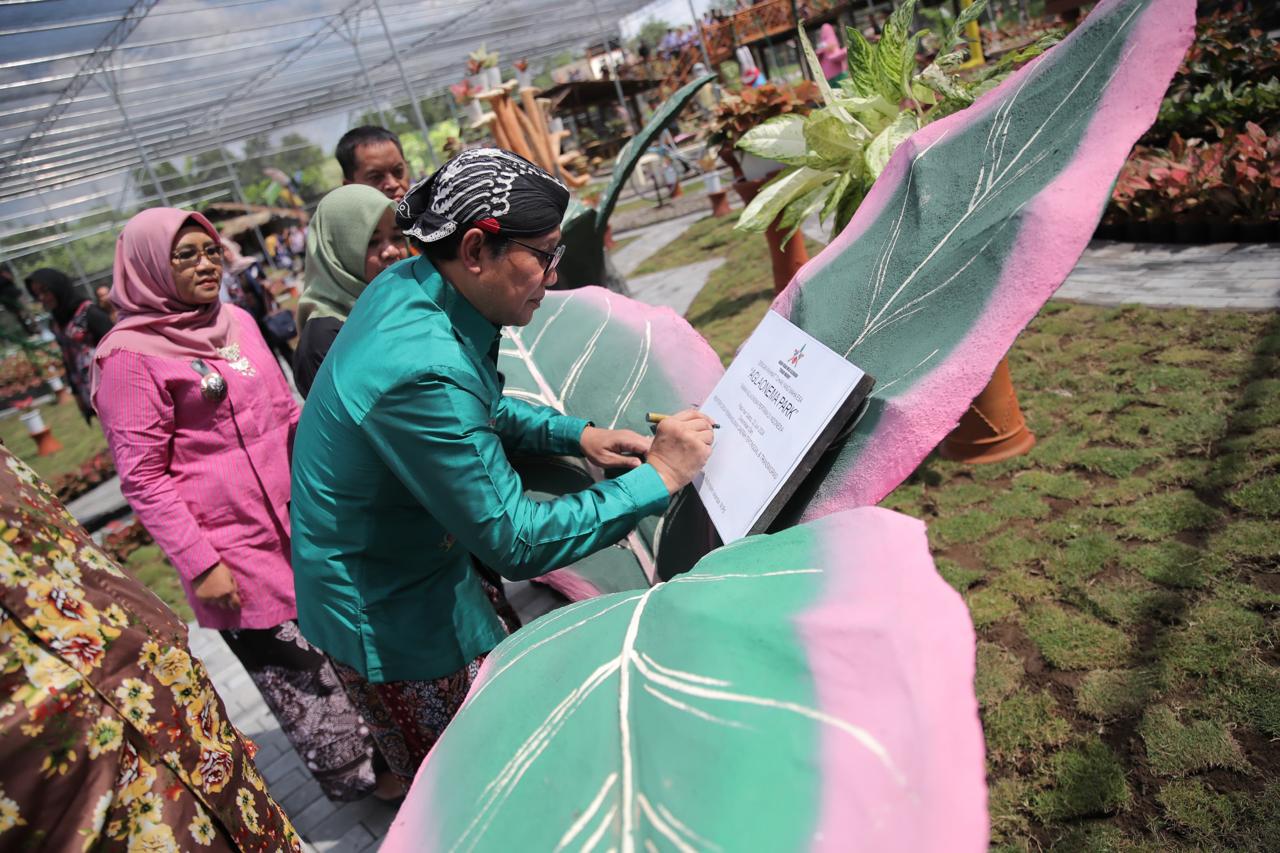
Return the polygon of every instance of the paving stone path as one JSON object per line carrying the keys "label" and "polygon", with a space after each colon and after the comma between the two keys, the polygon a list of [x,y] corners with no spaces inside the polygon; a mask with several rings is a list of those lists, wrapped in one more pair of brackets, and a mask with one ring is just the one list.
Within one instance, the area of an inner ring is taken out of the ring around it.
{"label": "paving stone path", "polygon": [[1250,244],[1174,245],[1093,241],[1068,279],[1054,297],[1094,304],[1113,305],[1136,303],[1159,307],[1190,307],[1243,310],[1272,310],[1280,308],[1280,243]]}
{"label": "paving stone path", "polygon": [[[1259,310],[1280,308],[1280,244],[1175,246],[1093,242],[1057,297],[1097,304],[1139,303],[1152,305]],[[272,792],[313,850],[343,853],[375,849],[395,816],[394,808],[373,800],[337,805],[326,800],[281,731],[243,668],[216,633],[192,624],[191,648],[203,659],[235,725],[259,744],[258,765]],[[638,299],[683,313],[721,260],[716,259],[629,280],[633,293]],[[698,212],[615,236],[636,238],[613,255],[614,265],[626,276],[645,259],[665,247],[705,214]],[[508,584],[508,595],[526,623],[560,604],[555,594],[535,584]],[[117,484],[113,494],[81,499],[80,509],[99,513],[107,502],[120,500]],[[827,239],[815,221],[805,225],[806,234],[821,243]]]}

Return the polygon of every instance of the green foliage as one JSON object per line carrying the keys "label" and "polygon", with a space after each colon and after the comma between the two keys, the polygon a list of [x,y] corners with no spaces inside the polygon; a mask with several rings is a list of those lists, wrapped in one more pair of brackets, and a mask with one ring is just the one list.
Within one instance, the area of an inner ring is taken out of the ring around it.
{"label": "green foliage", "polygon": [[1083,713],[1100,720],[1108,720],[1132,715],[1144,708],[1160,686],[1157,674],[1150,670],[1139,669],[1135,670],[1118,669],[1114,670],[1095,670],[1087,673],[1076,689],[1076,705]]}
{"label": "green foliage", "polygon": [[1148,541],[1162,540],[1177,533],[1202,529],[1211,525],[1220,518],[1220,513],[1203,503],[1190,491],[1176,491],[1152,496],[1144,502],[1140,508],[1127,509],[1116,513],[1116,517],[1123,520],[1125,534]]}
{"label": "green foliage", "polygon": [[823,222],[833,218],[835,233],[843,229],[899,145],[924,124],[964,108],[1022,63],[1047,49],[1051,40],[1028,47],[1014,60],[1003,60],[970,79],[956,73],[965,55],[950,49],[964,43],[961,33],[964,24],[977,18],[987,4],[982,0],[965,9],[942,39],[938,60],[918,70],[917,49],[925,31],[910,33],[916,0],[899,3],[885,24],[880,38],[873,45],[856,28],[847,29],[849,75],[835,91],[827,84],[803,26],[798,29],[798,39],[822,96],[822,106],[803,117],[794,115],[749,129],[737,146],[760,157],[780,160],[789,166],[765,186],[740,217],[738,228],[761,233],[780,215],[780,226],[789,237],[812,214],[818,214]]}
{"label": "green foliage", "polygon": [[977,646],[975,684],[975,692],[981,707],[985,708],[990,707],[1004,699],[1017,688],[1024,674],[1024,667],[1021,661],[1016,655],[993,643],[979,642]]}
{"label": "green foliage", "polygon": [[1041,820],[1062,820],[1087,816],[1111,814],[1124,809],[1131,801],[1132,795],[1125,778],[1124,768],[1113,751],[1098,739],[1090,739],[1078,747],[1065,750],[1056,754],[1051,763],[1050,775],[1054,786],[1034,797],[1033,810]]}
{"label": "green foliage", "polygon": [[1008,594],[989,587],[986,587],[966,593],[965,598],[970,610],[970,614],[976,628],[980,630],[1003,620],[1016,613],[1018,608],[1015,602]]}
{"label": "green foliage", "polygon": [[1241,127],[1246,120],[1254,121],[1273,131],[1280,130],[1280,44],[1265,35],[1250,12],[1238,8],[1198,17],[1196,37],[1162,102],[1158,118],[1146,138],[1157,143],[1167,140],[1175,133],[1185,136],[1211,136],[1217,127]]}
{"label": "green foliage", "polygon": [[1055,605],[1047,604],[1033,607],[1025,620],[1027,633],[1048,662],[1057,668],[1066,670],[1085,669],[1113,666],[1124,661],[1130,649],[1130,640],[1123,632],[1087,615]]}
{"label": "green foliage", "polygon": [[1226,601],[1212,599],[1198,604],[1186,613],[1183,627],[1170,637],[1161,657],[1173,675],[1215,676],[1231,672],[1251,653],[1264,631],[1264,621],[1260,615]]}
{"label": "green foliage", "polygon": [[1057,713],[1057,703],[1047,691],[1035,692],[1018,690],[992,706],[984,709],[983,719],[989,757],[995,761],[1014,761],[1029,751],[1036,751],[1065,742],[1071,731],[1069,723]]}
{"label": "green foliage", "polygon": [[1229,502],[1237,508],[1254,516],[1269,518],[1280,516],[1280,475],[1271,475],[1251,482],[1227,495]]}
{"label": "green foliage", "polygon": [[1137,729],[1145,744],[1150,768],[1158,775],[1179,776],[1198,771],[1214,768],[1248,769],[1248,765],[1235,741],[1223,727],[1213,721],[1201,720],[1183,724],[1172,708],[1163,705],[1149,708]]}
{"label": "green foliage", "polygon": [[985,572],[975,569],[966,568],[944,558],[940,558],[934,561],[938,570],[945,581],[959,592],[963,592],[985,576]]}

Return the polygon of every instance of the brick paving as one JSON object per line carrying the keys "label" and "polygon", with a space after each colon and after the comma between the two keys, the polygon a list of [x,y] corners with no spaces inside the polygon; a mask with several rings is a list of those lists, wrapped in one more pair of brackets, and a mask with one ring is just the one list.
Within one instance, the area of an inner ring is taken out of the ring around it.
{"label": "brick paving", "polygon": [[[1280,244],[1173,246],[1094,241],[1056,297],[1101,305],[1138,304],[1255,310],[1280,309]],[[394,817],[395,808],[373,800],[343,804],[328,802],[283,734],[242,667],[216,633],[191,624],[190,646],[204,661],[235,725],[261,746],[257,763],[268,785],[312,850],[345,853],[376,849]],[[637,297],[657,304],[688,303],[713,267],[706,262],[631,281]],[[637,239],[618,252],[614,263],[625,274],[678,236],[700,215],[689,215],[636,230]],[[526,623],[559,605],[555,594],[533,584],[509,584],[508,595]],[[815,223],[806,223],[805,231],[812,239],[827,242]],[[687,278],[700,283],[694,287],[660,286],[662,280],[680,282]],[[88,501],[95,511],[101,511],[101,501]]]}

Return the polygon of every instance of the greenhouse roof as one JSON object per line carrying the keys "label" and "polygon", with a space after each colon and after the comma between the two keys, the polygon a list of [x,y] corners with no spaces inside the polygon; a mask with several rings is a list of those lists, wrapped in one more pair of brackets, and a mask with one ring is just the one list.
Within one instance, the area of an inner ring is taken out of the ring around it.
{"label": "greenhouse roof", "polygon": [[517,57],[537,61],[617,34],[617,20],[647,4],[646,0],[527,0],[518,3],[471,0],[99,0],[0,0],[0,250],[12,256],[26,226],[70,223],[88,210],[102,209],[101,183],[144,166],[143,153],[154,162],[198,154],[334,113],[409,101],[401,68],[416,98],[424,98],[463,78],[468,53],[482,46],[501,55],[504,71]]}

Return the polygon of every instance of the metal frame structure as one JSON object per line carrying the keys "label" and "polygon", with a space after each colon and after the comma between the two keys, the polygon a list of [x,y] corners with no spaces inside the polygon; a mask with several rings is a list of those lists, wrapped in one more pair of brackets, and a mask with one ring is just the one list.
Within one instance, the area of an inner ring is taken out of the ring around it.
{"label": "metal frame structure", "polygon": [[[409,104],[423,137],[429,131],[418,102],[463,77],[467,53],[483,43],[509,61],[519,58],[537,61],[600,39],[602,25],[642,8],[649,0],[122,0],[25,0],[0,4],[0,256],[6,262],[108,230],[112,225],[74,226],[92,215],[116,217],[125,197],[135,206],[179,200],[187,205],[243,193],[228,162],[226,176],[173,194],[156,165],[235,145],[254,135],[278,133],[307,120],[358,109],[383,113],[387,106]],[[130,185],[138,168],[148,177],[142,185]],[[55,235],[22,238],[53,226]]]}

